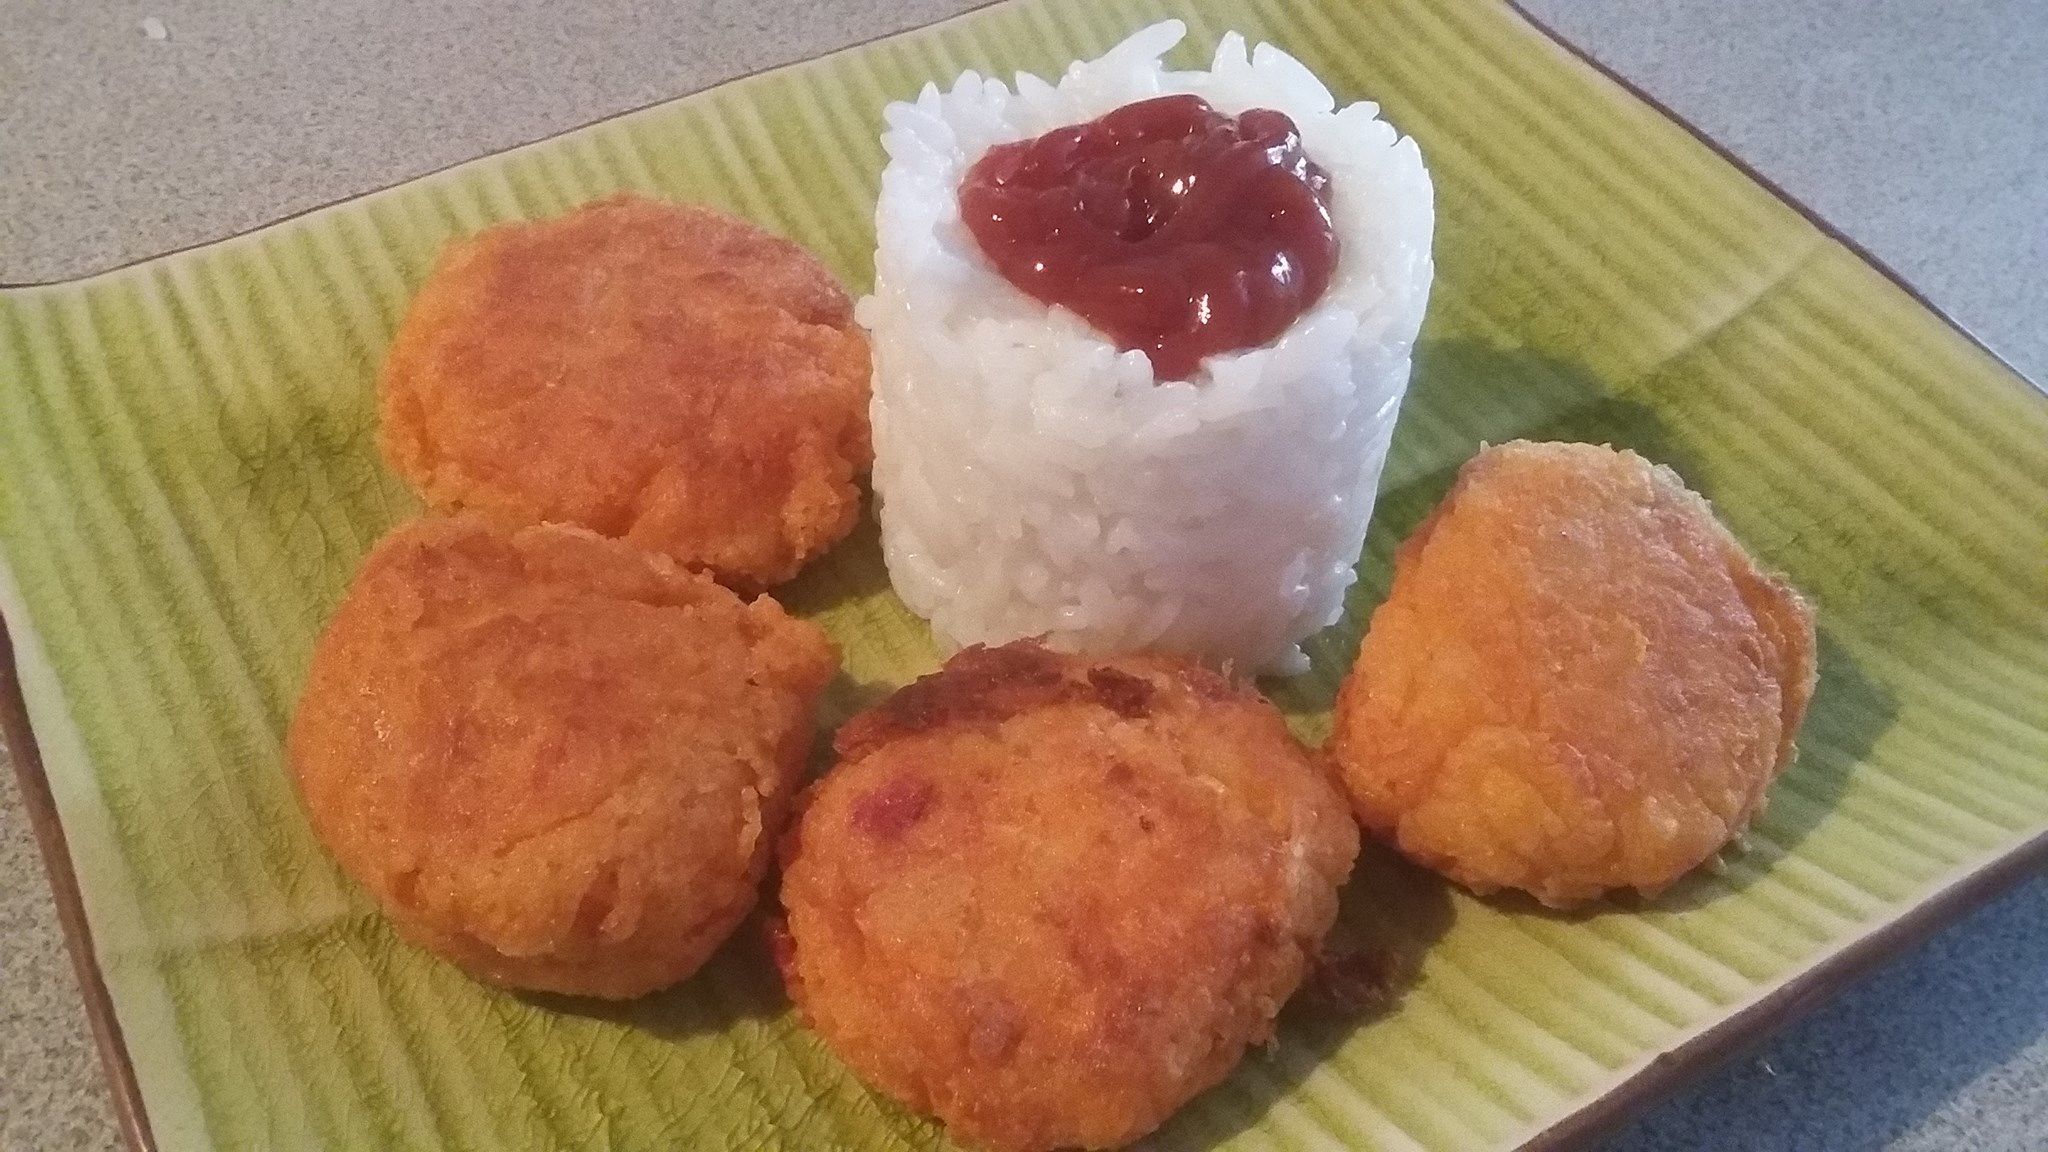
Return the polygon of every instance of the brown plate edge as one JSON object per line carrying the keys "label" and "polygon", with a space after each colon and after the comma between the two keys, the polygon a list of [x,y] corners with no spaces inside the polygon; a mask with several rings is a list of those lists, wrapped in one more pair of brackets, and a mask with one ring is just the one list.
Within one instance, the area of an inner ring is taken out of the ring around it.
{"label": "brown plate edge", "polygon": [[60,925],[85,1004],[87,1018],[104,1071],[112,1087],[113,1106],[124,1143],[135,1152],[157,1152],[137,1077],[109,993],[99,966],[90,927],[59,814],[46,775],[19,678],[12,639],[4,614],[0,614],[0,733],[13,764],[16,781],[51,886]]}
{"label": "brown plate edge", "polygon": [[[1919,944],[2034,872],[2048,869],[2048,832],[2043,832],[1981,866],[1673,1049],[1656,1054],[1643,1069],[1525,1142],[1521,1152],[1569,1152],[1613,1132],[1689,1081],[1718,1066],[1815,1007],[1882,963]],[[65,837],[28,715],[4,614],[0,616],[0,727],[46,871],[99,1056],[111,1085],[114,1108],[124,1141],[135,1152],[157,1152],[142,1094],[98,961]],[[2024,373],[1880,258],[1675,111],[1547,25],[1516,0],[1500,2],[1557,48],[1664,116],[1869,266],[2010,374],[2046,397],[2048,389]],[[648,110],[695,91],[650,102],[542,137],[305,209],[241,232],[127,262],[80,276],[45,282],[0,283],[0,289],[57,287],[77,283],[251,234],[467,164]],[[1004,1],[991,0],[943,20],[883,33],[823,54],[831,55],[968,16]],[[698,92],[823,56],[773,66],[719,81]]]}
{"label": "brown plate edge", "polygon": [[1928,939],[2030,875],[2048,868],[2048,831],[2044,831],[1969,872],[1791,978],[1768,993],[1675,1046],[1653,1056],[1644,1067],[1523,1143],[1519,1152],[1577,1152],[1614,1133],[1689,1082],[1722,1065],[1821,1004],[1878,967]]}

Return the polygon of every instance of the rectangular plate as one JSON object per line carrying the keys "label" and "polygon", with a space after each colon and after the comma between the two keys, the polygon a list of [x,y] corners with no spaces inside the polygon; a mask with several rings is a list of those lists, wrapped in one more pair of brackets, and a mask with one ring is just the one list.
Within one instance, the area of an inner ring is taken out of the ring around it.
{"label": "rectangular plate", "polygon": [[[1439,193],[1438,282],[1351,615],[1314,644],[1315,672],[1269,688],[1312,738],[1388,573],[1389,553],[1480,443],[1519,436],[1615,441],[1677,466],[1749,544],[1821,603],[1821,683],[1798,758],[1742,852],[1647,907],[1565,916],[1467,896],[1377,853],[1362,861],[1341,930],[1423,961],[1395,1006],[1363,1019],[1292,1008],[1277,1045],[1185,1110],[1156,1146],[1466,1148],[1569,1144],[2048,854],[2048,401],[1870,265],[1689,133],[1496,3],[1023,0],[631,114],[222,242],[87,279],[0,294],[0,592],[19,673],[8,728],[133,1137],[162,1148],[938,1148],[941,1135],[860,1087],[794,1022],[750,933],[677,990],[606,1011],[499,994],[401,945],[311,840],[283,768],[279,742],[317,630],[370,542],[416,506],[373,452],[372,380],[382,349],[441,242],[494,220],[551,213],[622,187],[721,204],[793,236],[858,286],[868,283],[880,105],[964,69],[1053,71],[1168,13],[1191,21],[1190,63],[1230,27],[1297,53],[1346,100],[1371,97],[1424,147]],[[927,635],[888,593],[871,530],[843,546],[789,591],[846,649],[835,720],[865,685],[898,683],[934,664]]]}

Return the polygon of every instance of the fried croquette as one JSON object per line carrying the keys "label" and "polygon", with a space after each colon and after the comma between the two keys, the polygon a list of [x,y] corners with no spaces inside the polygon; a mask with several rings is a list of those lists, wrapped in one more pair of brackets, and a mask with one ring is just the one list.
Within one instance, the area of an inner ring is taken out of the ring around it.
{"label": "fried croquette", "polygon": [[449,245],[404,318],[382,371],[380,444],[387,461],[437,510],[472,510],[512,525],[563,521],[621,538],[747,592],[780,583],[848,533],[859,513],[857,478],[872,461],[868,424],[869,351],[846,294],[818,262],[796,245],[712,209],[619,196],[546,221],[500,225]]}
{"label": "fried croquette", "polygon": [[748,604],[707,578],[580,529],[541,526],[507,532],[475,517],[416,520],[393,531],[371,553],[319,642],[289,735],[289,757],[314,830],[346,871],[371,892],[402,936],[490,982],[537,990],[626,999],[673,983],[695,971],[750,909],[807,760],[816,701],[837,665],[830,643],[815,625],[789,617],[766,596]]}
{"label": "fried croquette", "polygon": [[1786,765],[1815,681],[1815,614],[1785,581],[1762,570],[1677,475],[1632,453],[1594,445],[1516,442],[1483,451],[1464,466],[1451,492],[1398,551],[1390,595],[1375,613],[1339,700],[1331,749],[1361,822],[1412,858],[1479,892],[1515,887],[1560,908],[1628,887],[1651,896],[1715,854],[1742,831],[1762,806],[1767,787]]}
{"label": "fried croquette", "polygon": [[1333,919],[1359,840],[1340,793],[1266,700],[1189,661],[1153,656],[1077,657],[1024,642],[970,650],[839,730],[837,766],[807,793],[802,816],[784,843],[784,977],[805,1019],[865,1082],[946,1123],[954,1139],[1001,1152],[1121,1146],[1150,1132],[1192,1096],[1225,1078],[1247,1047],[1270,1037],[1276,1011],[1297,987]]}

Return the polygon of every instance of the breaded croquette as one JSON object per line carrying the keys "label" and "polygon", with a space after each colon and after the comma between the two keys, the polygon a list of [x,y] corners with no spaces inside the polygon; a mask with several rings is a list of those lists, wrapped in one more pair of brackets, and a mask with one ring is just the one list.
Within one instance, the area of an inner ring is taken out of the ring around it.
{"label": "breaded croquette", "polygon": [[858,477],[872,461],[868,427],[869,351],[846,294],[817,260],[797,246],[713,209],[620,196],[544,221],[500,225],[449,245],[401,325],[382,372],[380,441],[385,457],[437,510],[472,510],[511,525],[564,521],[628,541],[746,591],[778,584],[848,533],[858,516]]}
{"label": "breaded croquette", "polygon": [[749,604],[707,578],[577,528],[539,527],[507,532],[475,517],[418,519],[393,531],[371,553],[319,642],[289,736],[289,757],[313,828],[338,861],[383,907],[401,935],[489,981],[526,989],[629,998],[675,982],[695,971],[751,908],[812,743],[814,705],[837,665],[829,642],[815,625],[790,618],[766,596]]}
{"label": "breaded croquette", "polygon": [[1027,641],[968,651],[840,729],[837,766],[812,789],[784,848],[785,979],[806,1020],[867,1083],[946,1123],[957,1141],[1004,1152],[1121,1146],[1151,1131],[1195,1094],[1225,1078],[1247,1048],[1270,1037],[1275,1013],[1296,988],[1337,912],[1337,892],[1357,853],[1357,832],[1338,791],[1268,702],[1194,663],[1165,656],[1069,657]]}
{"label": "breaded croquette", "polygon": [[1814,612],[1786,582],[1762,570],[1677,475],[1632,453],[1593,445],[1517,442],[1485,450],[1465,465],[1449,495],[1398,551],[1390,595],[1377,611],[1338,701],[1331,750],[1361,821],[1410,857],[1479,892],[1516,887],[1560,908],[1624,887],[1653,895],[1714,855],[1746,827],[1787,762],[1815,679]]}

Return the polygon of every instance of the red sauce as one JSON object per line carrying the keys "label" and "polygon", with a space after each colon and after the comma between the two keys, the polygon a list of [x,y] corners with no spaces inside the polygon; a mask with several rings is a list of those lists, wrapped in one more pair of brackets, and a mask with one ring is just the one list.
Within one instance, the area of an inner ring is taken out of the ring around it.
{"label": "red sauce", "polygon": [[963,219],[983,250],[1009,282],[1041,301],[1070,308],[1125,349],[1145,350],[1159,379],[1185,379],[1210,354],[1256,346],[1274,339],[1321,297],[1334,271],[1339,246],[1328,212],[1329,179],[1305,154],[1293,120],[1278,111],[1258,108],[1230,118],[1193,95],[1175,95],[1125,105],[1096,120],[990,149],[970,170],[959,189]]}

